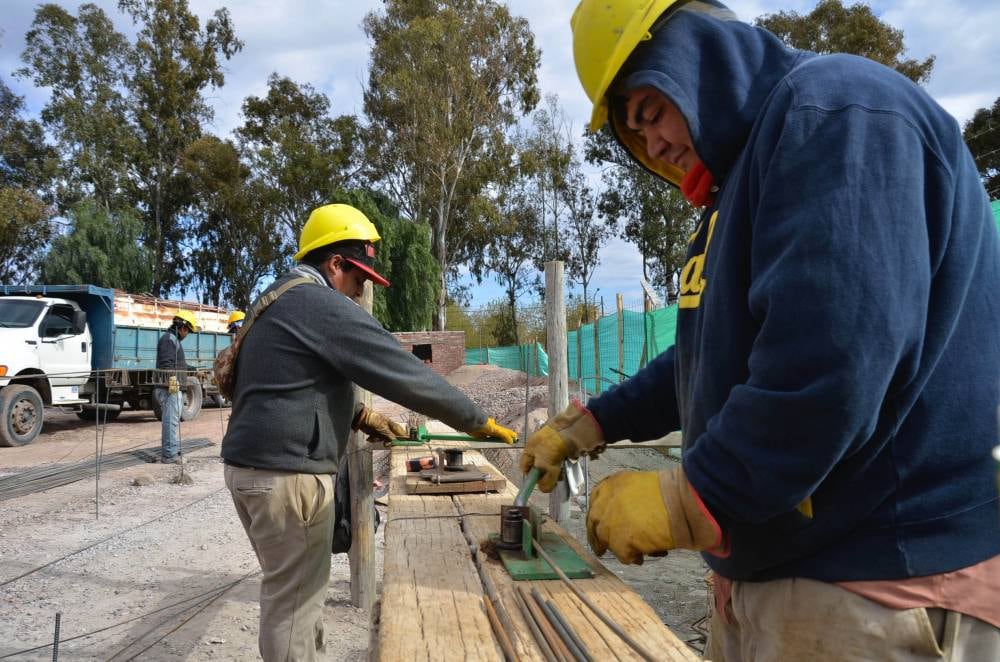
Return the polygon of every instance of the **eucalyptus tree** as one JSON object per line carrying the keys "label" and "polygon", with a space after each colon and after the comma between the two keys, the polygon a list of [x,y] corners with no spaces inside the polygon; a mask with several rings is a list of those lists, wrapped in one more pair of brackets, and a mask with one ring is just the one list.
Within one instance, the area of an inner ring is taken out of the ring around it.
{"label": "eucalyptus tree", "polygon": [[[570,277],[583,288],[583,301],[588,301],[588,290],[595,271],[600,262],[599,258],[600,250],[612,236],[611,228],[597,218],[596,209],[597,196],[590,189],[580,164],[575,159],[571,163],[561,195],[567,209],[565,229],[566,242],[569,254],[567,266]],[[588,310],[584,307],[584,315]]]}
{"label": "eucalyptus tree", "polygon": [[24,100],[15,93],[0,79],[0,283],[11,283],[25,280],[33,273],[35,260],[39,252],[51,235],[53,210],[51,204],[50,187],[56,162],[55,151],[45,143],[42,126],[36,121],[25,118]]}
{"label": "eucalyptus tree", "polygon": [[859,2],[846,7],[841,0],[820,0],[812,11],[803,15],[790,10],[759,16],[754,23],[770,31],[790,46],[823,54],[834,53],[848,53],[872,59],[896,70],[916,83],[923,84],[930,79],[936,57],[932,55],[921,61],[905,57],[906,50],[903,32],[878,18],[869,5]]}
{"label": "eucalyptus tree", "polygon": [[227,10],[217,9],[203,27],[184,0],[119,0],[118,8],[136,24],[137,32],[134,42],[115,30],[111,19],[94,4],[81,5],[76,17],[55,4],[38,5],[22,58],[26,66],[18,73],[52,92],[42,112],[43,122],[56,138],[64,156],[62,172],[68,188],[60,198],[60,207],[64,209],[81,197],[94,196],[107,210],[136,209],[142,218],[144,240],[153,252],[154,268],[149,290],[159,296],[182,282],[185,258],[181,248],[183,232],[180,216],[192,200],[180,165],[186,148],[202,135],[202,127],[214,117],[204,93],[225,83],[221,60],[230,58],[242,48]]}
{"label": "eucalyptus tree", "polygon": [[674,186],[654,176],[636,163],[615,140],[606,128],[585,138],[585,160],[601,167],[603,190],[597,198],[597,211],[622,239],[636,245],[642,257],[643,278],[667,292],[669,300],[676,297],[676,277],[684,265],[688,237],[693,232],[699,213],[688,203]]}
{"label": "eucalyptus tree", "polygon": [[276,232],[279,225],[285,239],[293,246],[310,211],[318,206],[329,203],[333,194],[357,184],[361,166],[359,126],[356,117],[348,115],[331,117],[329,98],[308,84],[300,84],[275,72],[269,77],[267,94],[261,97],[248,96],[241,105],[244,122],[236,131],[239,146],[255,179],[267,187]]}
{"label": "eucalyptus tree", "polygon": [[454,268],[453,256],[464,249],[456,239],[464,235],[453,226],[467,221],[467,214],[457,213],[494,181],[498,164],[495,154],[504,148],[506,132],[522,114],[530,111],[538,103],[537,72],[540,55],[526,19],[512,16],[506,5],[490,0],[385,0],[383,12],[369,12],[362,25],[373,46],[363,102],[367,121],[367,160],[372,166],[371,176],[399,208],[402,214],[411,219],[428,219],[431,227],[433,252],[439,268],[434,329],[446,327],[447,278]]}
{"label": "eucalyptus tree", "polygon": [[237,308],[246,309],[252,301],[255,292],[266,276],[276,274],[289,258],[289,249],[268,221],[266,185],[252,179],[248,168],[242,163],[236,146],[230,141],[207,135],[187,146],[182,163],[182,171],[187,178],[194,194],[192,202],[185,215],[190,225],[188,235],[192,239],[186,249],[190,257],[189,274],[204,303],[218,305],[229,303]]}
{"label": "eucalyptus tree", "polygon": [[991,106],[978,109],[963,128],[963,136],[975,160],[976,165],[990,198],[994,200],[1000,199],[1000,97],[998,97]]}

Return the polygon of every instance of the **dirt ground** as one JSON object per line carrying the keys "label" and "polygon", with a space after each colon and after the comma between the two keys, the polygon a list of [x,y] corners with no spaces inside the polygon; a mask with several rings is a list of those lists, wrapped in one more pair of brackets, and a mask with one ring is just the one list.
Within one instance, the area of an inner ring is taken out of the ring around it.
{"label": "dirt ground", "polygon": [[[51,660],[56,613],[61,614],[59,655],[66,660],[256,660],[258,566],[224,485],[218,448],[230,410],[205,409],[197,420],[181,424],[182,439],[208,439],[213,445],[189,453],[185,471],[194,484],[175,484],[181,468],[173,465],[146,464],[100,473],[98,518],[93,478],[0,503],[0,660]],[[159,448],[160,425],[149,412],[125,412],[101,434],[73,415],[55,414],[33,445],[0,449],[0,478],[34,468],[93,459],[96,444],[102,444],[104,455],[133,448]],[[602,561],[645,598],[677,635],[698,647],[698,621],[706,612],[705,568],[697,554],[675,553],[641,566],[622,566],[609,555]],[[334,556],[329,593],[325,604],[328,660],[362,660],[369,646],[368,615],[351,606],[347,556]],[[453,382],[503,420],[524,419],[524,375],[491,367],[464,367],[451,376]],[[610,450],[590,466],[592,484],[616,470],[658,468],[671,461],[655,450]],[[544,386],[530,385],[530,427],[545,417],[537,409],[545,400]],[[575,504],[567,528],[584,540],[583,513]],[[403,410],[377,398],[375,406],[403,418]],[[384,542],[381,529],[375,537],[379,576]],[[150,484],[135,487],[136,479]]]}

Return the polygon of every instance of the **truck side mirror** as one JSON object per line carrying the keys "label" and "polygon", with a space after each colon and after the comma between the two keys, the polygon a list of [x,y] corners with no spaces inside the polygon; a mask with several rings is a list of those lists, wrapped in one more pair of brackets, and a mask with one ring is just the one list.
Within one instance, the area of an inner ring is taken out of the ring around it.
{"label": "truck side mirror", "polygon": [[74,310],[72,322],[73,324],[73,331],[74,335],[82,334],[86,329],[86,312],[79,310]]}

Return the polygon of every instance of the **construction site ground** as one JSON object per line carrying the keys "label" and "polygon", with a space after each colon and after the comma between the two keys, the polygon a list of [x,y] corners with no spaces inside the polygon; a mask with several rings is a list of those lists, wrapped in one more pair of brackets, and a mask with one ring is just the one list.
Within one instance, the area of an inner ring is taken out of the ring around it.
{"label": "construction site ground", "polygon": [[[133,658],[164,660],[241,660],[256,659],[258,566],[224,485],[218,450],[230,410],[205,409],[196,420],[181,425],[183,439],[208,439],[213,445],[190,453],[184,470],[192,484],[174,483],[181,471],[176,465],[144,464],[100,473],[99,517],[95,517],[95,478],[0,502],[0,659],[52,660],[52,648],[11,655],[52,642],[57,612],[61,614],[60,657],[75,660],[125,660]],[[55,414],[36,443],[21,448],[0,448],[0,476],[14,475],[41,466],[71,463],[93,458],[96,444],[102,444],[104,456],[129,449],[158,447],[160,426],[150,412],[125,412],[101,433],[72,414]],[[639,566],[622,566],[609,555],[601,560],[646,600],[681,639],[701,648],[701,621],[707,610],[705,567],[696,554],[674,553]],[[369,643],[368,615],[351,606],[347,556],[336,555],[325,607],[328,660],[363,659]],[[501,421],[520,429],[524,422],[525,382],[523,373],[487,366],[465,366],[448,378]],[[656,469],[672,461],[655,449],[610,450],[590,465],[592,484],[619,469]],[[528,388],[529,430],[544,421],[547,393],[544,379],[535,379]],[[501,470],[516,477],[516,452],[497,451],[489,457]],[[566,528],[585,541],[583,513],[574,503]],[[376,452],[376,477],[385,482],[388,471],[387,453]],[[375,406],[404,420],[406,411],[376,397]],[[383,531],[376,535],[377,571],[381,577]]]}

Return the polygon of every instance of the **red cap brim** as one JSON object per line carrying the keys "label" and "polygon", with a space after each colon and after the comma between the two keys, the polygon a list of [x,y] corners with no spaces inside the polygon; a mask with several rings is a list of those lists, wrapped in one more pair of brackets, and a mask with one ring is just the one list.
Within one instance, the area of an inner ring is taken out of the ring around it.
{"label": "red cap brim", "polygon": [[367,275],[367,277],[375,283],[384,287],[389,287],[390,285],[389,281],[372,269],[359,261],[351,258],[345,257],[344,259],[349,262],[362,271]]}

